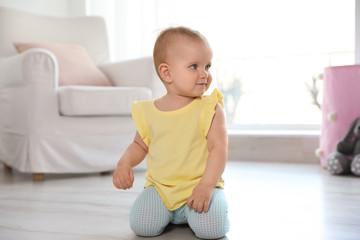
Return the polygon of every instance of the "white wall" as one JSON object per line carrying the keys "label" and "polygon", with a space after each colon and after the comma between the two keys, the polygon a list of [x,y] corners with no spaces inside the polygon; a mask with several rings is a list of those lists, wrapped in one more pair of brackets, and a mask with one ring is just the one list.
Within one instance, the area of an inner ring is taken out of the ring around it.
{"label": "white wall", "polygon": [[85,0],[0,0],[0,6],[5,7],[11,8],[33,13],[47,15],[63,17],[67,17],[84,16],[86,11],[85,10]]}

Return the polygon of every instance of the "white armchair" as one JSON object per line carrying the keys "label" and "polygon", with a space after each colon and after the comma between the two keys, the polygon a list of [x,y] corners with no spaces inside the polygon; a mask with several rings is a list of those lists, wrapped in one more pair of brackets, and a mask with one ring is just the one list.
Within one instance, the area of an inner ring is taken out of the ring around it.
{"label": "white armchair", "polygon": [[[157,78],[151,57],[141,59],[108,64],[108,47],[106,29],[103,19],[99,17],[66,18],[41,16],[0,7],[0,161],[8,168],[14,168],[22,172],[34,173],[34,178],[42,177],[44,173],[75,173],[106,172],[114,169],[119,158],[133,138],[136,130],[131,117],[130,107],[132,100],[141,100],[159,96],[164,90],[161,81]],[[93,61],[114,85],[113,87],[79,86],[58,86],[59,71],[57,59],[54,54],[45,49],[34,48],[17,54],[12,42],[40,42],[76,43],[84,46]]]}

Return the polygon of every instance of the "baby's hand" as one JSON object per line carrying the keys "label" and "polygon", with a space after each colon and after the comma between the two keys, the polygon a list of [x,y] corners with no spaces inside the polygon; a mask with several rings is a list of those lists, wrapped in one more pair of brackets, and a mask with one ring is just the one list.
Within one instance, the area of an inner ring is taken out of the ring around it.
{"label": "baby's hand", "polygon": [[212,196],[213,188],[208,187],[208,186],[198,184],[194,189],[192,195],[188,198],[187,202],[187,206],[193,208],[196,212],[201,213],[203,210],[205,214],[206,213],[208,212],[210,201]]}
{"label": "baby's hand", "polygon": [[131,166],[122,164],[124,165],[118,165],[113,175],[113,182],[114,186],[120,189],[127,190],[125,189],[129,189],[133,186],[134,178],[133,171],[131,167]]}

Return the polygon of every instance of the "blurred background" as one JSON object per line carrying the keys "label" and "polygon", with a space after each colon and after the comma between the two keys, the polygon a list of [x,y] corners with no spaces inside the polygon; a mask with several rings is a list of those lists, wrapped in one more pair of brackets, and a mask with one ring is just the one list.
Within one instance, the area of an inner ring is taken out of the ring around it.
{"label": "blurred background", "polygon": [[321,123],[322,77],[323,68],[331,66],[355,64],[355,38],[356,0],[305,0],[299,1],[277,0],[270,1],[264,0],[228,0],[224,1],[208,0],[191,1],[187,0],[70,0],[0,0],[0,5],[46,15],[74,17],[86,15],[99,15],[105,18],[110,46],[111,61],[126,60],[152,55],[152,50],[155,39],[161,29],[171,26],[184,25],[200,31],[207,37],[214,51],[214,62],[211,70],[214,78],[213,88],[217,86],[223,93],[225,98],[227,118],[229,129],[236,130],[307,130],[319,132]]}

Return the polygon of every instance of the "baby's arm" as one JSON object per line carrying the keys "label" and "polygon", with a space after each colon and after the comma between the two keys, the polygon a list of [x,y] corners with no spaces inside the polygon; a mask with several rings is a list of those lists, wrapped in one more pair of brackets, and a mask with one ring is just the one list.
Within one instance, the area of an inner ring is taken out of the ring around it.
{"label": "baby's arm", "polygon": [[189,198],[187,202],[188,206],[193,208],[196,212],[208,212],[210,202],[213,190],[216,186],[225,168],[228,152],[227,153],[228,140],[225,121],[225,116],[222,108],[218,102],[215,111],[215,115],[211,126],[207,136],[209,154],[205,171],[198,185],[194,189],[192,194]]}
{"label": "baby's arm", "polygon": [[135,136],[134,141],[132,142],[118,162],[117,167],[113,175],[113,183],[117,188],[127,190],[125,189],[130,189],[133,185],[134,177],[133,173],[132,168],[140,163],[144,159],[148,152],[148,148],[141,138],[138,131]]}

